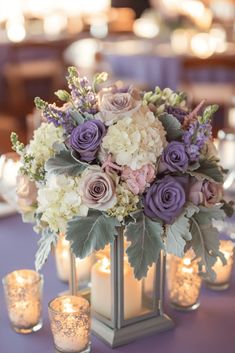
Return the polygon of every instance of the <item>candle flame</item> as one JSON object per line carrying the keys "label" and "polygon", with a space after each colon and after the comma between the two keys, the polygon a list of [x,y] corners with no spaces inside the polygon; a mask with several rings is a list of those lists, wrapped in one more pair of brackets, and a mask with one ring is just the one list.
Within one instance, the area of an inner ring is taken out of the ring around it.
{"label": "candle flame", "polygon": [[191,259],[189,258],[184,258],[183,260],[183,264],[187,266],[191,265]]}
{"label": "candle flame", "polygon": [[23,284],[24,282],[24,278],[22,276],[18,275],[16,277],[16,282],[18,282],[18,284]]}
{"label": "candle flame", "polygon": [[188,268],[186,267],[182,267],[182,272],[187,273],[188,273],[192,274],[194,271],[192,267]]}
{"label": "candle flame", "polygon": [[100,267],[103,272],[110,273],[111,269],[110,268],[110,259],[109,261],[108,257],[105,256],[99,260],[100,266]]}
{"label": "candle flame", "polygon": [[72,313],[76,311],[73,309],[73,306],[71,302],[67,300],[63,302],[64,306],[63,304],[64,308],[64,312],[68,313]]}

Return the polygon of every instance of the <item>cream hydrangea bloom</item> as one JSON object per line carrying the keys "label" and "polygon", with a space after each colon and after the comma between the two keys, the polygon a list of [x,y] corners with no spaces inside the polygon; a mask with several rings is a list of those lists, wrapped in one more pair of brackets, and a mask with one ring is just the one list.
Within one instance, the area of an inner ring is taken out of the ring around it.
{"label": "cream hydrangea bloom", "polygon": [[65,233],[67,224],[67,222],[75,216],[87,216],[88,208],[84,205],[82,203],[81,197],[79,193],[79,187],[80,177],[70,177],[63,175],[57,176],[53,175],[48,178],[45,186],[41,187],[38,192],[38,208],[37,212],[42,214],[41,220],[47,223],[52,231]]}
{"label": "cream hydrangea bloom", "polygon": [[117,198],[117,202],[114,207],[110,209],[107,211],[108,215],[115,217],[121,222],[131,213],[137,210],[138,208],[139,198],[138,196],[133,194],[129,189],[126,183],[122,183],[117,185],[116,192]]}
{"label": "cream hydrangea bloom", "polygon": [[53,146],[55,142],[62,143],[64,140],[64,131],[62,127],[55,127],[53,123],[42,123],[40,127],[36,130],[35,130],[33,138],[30,142],[29,146],[27,148],[27,154],[33,157],[31,164],[30,171],[31,174],[37,174],[40,169],[44,167],[45,162],[51,157],[54,156],[55,152]]}
{"label": "cream hydrangea bloom", "polygon": [[110,126],[106,135],[103,139],[102,147],[109,153],[111,153],[116,163],[123,166],[126,165],[135,170],[140,168],[144,165],[150,163],[154,164],[157,162],[157,158],[162,154],[163,149],[166,145],[166,139],[165,137],[166,133],[161,123],[148,108],[142,106],[142,109],[130,116],[118,121],[116,125]]}

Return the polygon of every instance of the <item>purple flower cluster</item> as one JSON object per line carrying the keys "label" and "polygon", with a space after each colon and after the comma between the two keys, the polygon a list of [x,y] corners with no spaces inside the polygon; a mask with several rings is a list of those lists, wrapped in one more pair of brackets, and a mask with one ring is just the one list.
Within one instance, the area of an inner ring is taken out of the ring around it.
{"label": "purple flower cluster", "polygon": [[183,123],[185,118],[187,114],[188,113],[184,110],[180,108],[169,106],[167,108],[167,113],[173,115],[182,125]]}
{"label": "purple flower cluster", "polygon": [[212,134],[212,128],[210,123],[200,124],[199,121],[196,121],[190,125],[188,130],[183,134],[183,142],[185,145],[186,151],[189,157],[191,162],[198,161],[200,155],[200,151],[201,151],[203,147],[210,138]]}
{"label": "purple flower cluster", "polygon": [[71,133],[75,127],[76,126],[74,121],[71,116],[70,111],[70,109],[57,108],[56,106],[50,104],[44,109],[43,114],[44,118],[50,123],[52,122],[56,127],[61,126],[66,130],[64,131],[68,134],[72,134]]}
{"label": "purple flower cluster", "polygon": [[72,132],[70,139],[70,145],[73,150],[79,154],[81,160],[87,162],[91,162],[95,159],[101,143],[106,131],[105,125],[101,121],[93,119],[95,120],[90,120],[83,123],[76,127]]}
{"label": "purple flower cluster", "polygon": [[68,77],[67,78],[68,82],[68,86],[71,91],[71,95],[74,105],[80,112],[84,113],[95,114],[98,112],[97,105],[97,98],[91,87],[87,78],[85,77],[80,77],[78,71],[71,73],[73,74]]}

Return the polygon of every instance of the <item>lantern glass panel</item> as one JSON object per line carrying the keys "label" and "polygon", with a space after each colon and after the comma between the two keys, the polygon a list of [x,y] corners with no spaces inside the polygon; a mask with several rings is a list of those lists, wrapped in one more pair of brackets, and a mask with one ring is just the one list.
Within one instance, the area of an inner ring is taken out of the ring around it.
{"label": "lantern glass panel", "polygon": [[112,294],[111,263],[110,246],[106,246],[104,250],[97,252],[95,261],[92,267],[91,274],[91,288],[92,286],[91,295],[91,306],[93,311],[111,321],[112,315]]}

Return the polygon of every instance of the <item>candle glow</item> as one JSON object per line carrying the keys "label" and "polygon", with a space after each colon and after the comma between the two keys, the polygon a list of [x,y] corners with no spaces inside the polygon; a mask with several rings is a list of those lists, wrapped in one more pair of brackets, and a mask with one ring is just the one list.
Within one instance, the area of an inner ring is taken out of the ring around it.
{"label": "candle glow", "polygon": [[168,278],[168,283],[169,295],[172,306],[177,309],[186,310],[190,310],[198,308],[198,299],[200,291],[201,284],[201,280],[198,274],[198,266],[196,262],[191,260],[192,256],[187,257],[187,253],[183,259],[178,258],[172,254],[169,259]]}
{"label": "candle glow", "polygon": [[42,327],[41,316],[41,302],[42,278],[37,272],[29,270],[18,270],[7,275],[3,280],[6,301],[7,303],[9,317],[14,330],[20,333],[30,333],[36,331]]}

